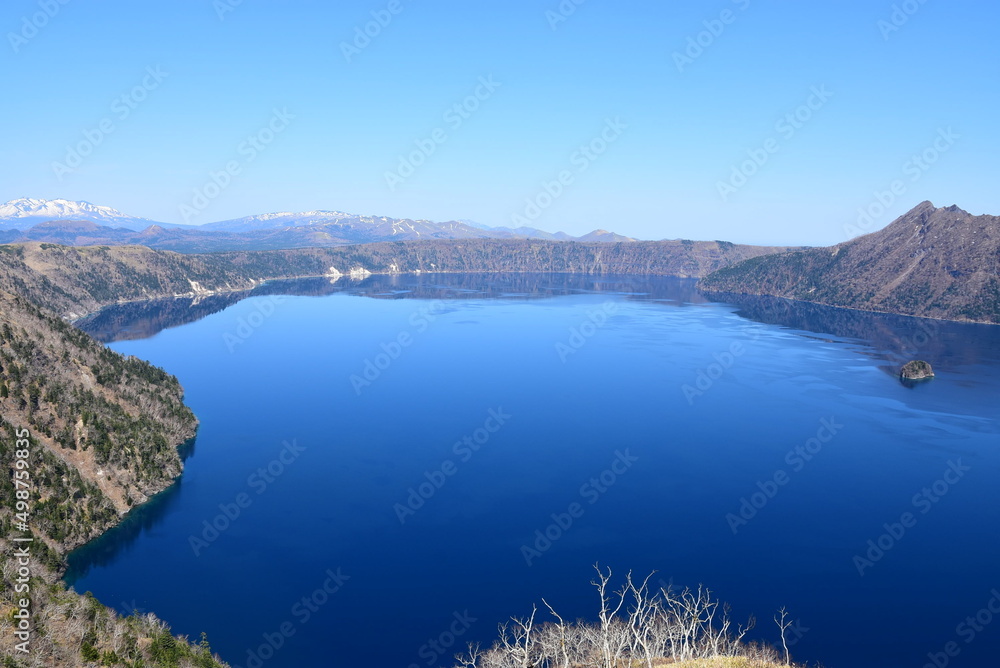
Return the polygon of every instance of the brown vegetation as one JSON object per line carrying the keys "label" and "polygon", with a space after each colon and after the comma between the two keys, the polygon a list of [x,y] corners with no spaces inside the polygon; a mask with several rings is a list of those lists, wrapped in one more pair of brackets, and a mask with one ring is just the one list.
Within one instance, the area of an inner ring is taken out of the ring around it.
{"label": "brown vegetation", "polygon": [[828,248],[817,248],[756,258],[719,270],[702,280],[702,290],[713,292],[775,296],[828,305],[925,317],[993,323],[1000,323],[1000,216],[974,216],[956,207],[936,208],[929,202],[924,202],[880,231]]}
{"label": "brown vegetation", "polygon": [[325,248],[187,255],[135,246],[109,247],[70,247],[39,243],[0,246],[0,289],[15,293],[70,319],[118,302],[249,289],[265,280],[326,275],[333,269],[345,274],[356,268],[373,273],[528,273],[627,274],[701,277],[721,267],[785,248],[747,246],[718,242],[673,241],[618,243],[587,243],[522,240],[467,239],[383,243]]}
{"label": "brown vegetation", "polygon": [[[67,668],[78,666],[219,666],[205,643],[197,646],[171,636],[164,624],[153,617],[122,617],[91,599],[66,590],[58,578],[67,552],[116,525],[129,510],[170,485],[182,470],[177,446],[194,435],[196,420],[185,404],[176,378],[144,362],[116,354],[18,293],[29,286],[72,304],[72,297],[39,275],[4,273],[0,290],[0,457],[11,469],[0,480],[0,546],[6,556],[2,565],[3,594],[0,598],[0,653],[5,667],[48,666]],[[30,598],[30,653],[17,651],[14,632],[21,599]],[[13,558],[13,537],[31,538],[29,555],[27,576],[17,573],[24,564]],[[28,465],[16,470],[22,478],[15,480],[12,469],[16,458]],[[14,457],[17,450],[27,450],[28,457]]]}

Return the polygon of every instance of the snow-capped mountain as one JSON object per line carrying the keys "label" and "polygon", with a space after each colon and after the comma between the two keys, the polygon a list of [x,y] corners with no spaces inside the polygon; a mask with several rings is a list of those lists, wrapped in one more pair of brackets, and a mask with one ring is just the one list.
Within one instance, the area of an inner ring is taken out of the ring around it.
{"label": "snow-capped mountain", "polygon": [[204,224],[199,227],[205,230],[218,230],[235,232],[321,224],[350,219],[355,219],[359,216],[343,212],[318,210],[306,212],[279,212],[256,215],[235,219]]}
{"label": "snow-capped mountain", "polygon": [[106,227],[142,230],[154,224],[162,224],[152,220],[130,216],[110,207],[100,206],[84,201],[73,201],[62,199],[49,200],[26,198],[23,198],[0,204],[0,229],[27,229],[37,224],[54,220],[89,221]]}
{"label": "snow-capped mountain", "polygon": [[326,233],[340,239],[354,243],[381,240],[406,240],[452,238],[517,238],[568,241],[574,240],[629,241],[633,239],[597,229],[584,237],[574,237],[562,232],[552,233],[529,227],[510,228],[506,227],[492,227],[466,220],[435,222],[426,220],[398,219],[382,216],[366,216],[335,211],[320,211],[298,212],[283,212],[264,214],[202,225],[199,229],[235,233],[274,231],[292,228],[305,228]]}
{"label": "snow-capped mountain", "polygon": [[25,199],[0,204],[0,243],[39,241],[72,245],[110,245],[135,244],[184,252],[204,252],[333,246],[388,241],[463,239],[538,239],[558,241],[592,241],[611,242],[634,241],[630,238],[599,230],[583,237],[574,237],[561,232],[553,234],[532,228],[489,227],[467,221],[438,222],[352,214],[338,211],[276,212],[195,226],[170,224],[129,216],[115,209],[80,201]]}
{"label": "snow-capped mountain", "polygon": [[384,240],[408,240],[446,238],[477,238],[494,236],[485,231],[455,221],[440,223],[423,220],[398,219],[382,216],[366,216],[335,211],[324,211],[295,212],[282,212],[265,214],[201,225],[202,230],[218,231],[239,234],[296,229],[299,233],[306,234],[312,232],[325,234],[340,240],[353,243]]}

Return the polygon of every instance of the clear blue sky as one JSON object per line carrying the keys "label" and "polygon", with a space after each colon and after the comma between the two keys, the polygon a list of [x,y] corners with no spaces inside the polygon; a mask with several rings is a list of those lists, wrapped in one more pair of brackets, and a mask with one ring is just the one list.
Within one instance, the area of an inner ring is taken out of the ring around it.
{"label": "clear blue sky", "polygon": [[[1000,6],[969,0],[908,0],[912,14],[893,17],[893,1],[783,2],[716,0],[682,2],[586,0],[557,23],[560,0],[407,0],[309,1],[243,0],[218,17],[227,0],[119,1],[6,0],[0,10],[3,141],[0,201],[22,197],[82,199],[160,221],[184,222],[181,208],[232,160],[241,171],[189,220],[202,223],[265,212],[322,209],[437,220],[468,219],[491,225],[510,225],[530,197],[543,204],[532,226],[581,234],[599,227],[642,238],[726,239],[738,242],[824,244],[845,240],[860,208],[877,202],[873,194],[901,181],[900,195],[862,231],[875,230],[922,200],[1000,215],[1000,135],[996,124],[1000,106]],[[365,47],[345,58],[342,45],[390,5],[400,10]],[[385,178],[422,139],[436,148],[395,190]],[[295,115],[255,156],[242,142],[266,128],[276,108]],[[499,83],[458,126],[447,111],[475,92],[482,76]],[[719,188],[748,157],[749,150],[768,160],[724,199]],[[676,56],[726,9],[730,22],[701,35],[704,52],[678,68]],[[577,149],[600,137],[609,119],[624,123],[602,155],[587,158]],[[66,162],[67,146],[95,144],[76,170],[58,176],[53,164]],[[801,128],[775,124],[810,100],[813,86],[833,93],[827,101],[814,96]],[[942,129],[959,136],[939,141],[935,164],[915,168],[909,158],[932,148]],[[550,204],[541,183],[556,180],[563,170],[572,177]],[[132,110],[116,99],[145,83]],[[158,83],[145,72],[158,66],[167,76]]]}

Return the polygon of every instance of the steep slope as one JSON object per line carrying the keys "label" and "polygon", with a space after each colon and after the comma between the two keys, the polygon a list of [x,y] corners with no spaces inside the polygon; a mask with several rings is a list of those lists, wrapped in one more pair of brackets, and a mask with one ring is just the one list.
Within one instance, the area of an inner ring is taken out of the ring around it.
{"label": "steep slope", "polygon": [[701,286],[704,291],[777,296],[835,306],[927,317],[995,323],[1000,323],[1000,218],[986,215],[974,216],[955,206],[936,208],[929,202],[923,202],[882,230],[832,247],[810,249],[757,258],[719,270],[703,279]]}
{"label": "steep slope", "polygon": [[[182,469],[177,446],[193,436],[197,421],[184,403],[178,380],[154,366],[113,352],[21,296],[0,290],[0,458],[7,463],[8,474],[0,477],[0,551],[9,556],[26,549],[28,554],[4,561],[0,610],[7,629],[0,639],[0,653],[6,666],[54,666],[133,665],[220,666],[206,644],[196,646],[170,635],[168,627],[152,616],[125,618],[89,597],[66,591],[58,579],[65,553],[116,525],[130,509],[171,485]],[[14,633],[26,613],[27,635],[19,637]]]}
{"label": "steep slope", "polygon": [[[52,494],[50,505],[38,504],[35,515],[41,530],[62,548],[74,548],[112,526],[124,512],[165,488],[181,473],[180,459],[175,446],[194,436],[196,419],[183,403],[181,389],[175,378],[141,361],[117,355],[74,328],[19,297],[0,293],[0,418],[28,429],[59,462],[52,460],[52,466],[74,469],[90,492],[86,504],[59,504],[60,494]],[[59,475],[43,478],[58,481]]]}

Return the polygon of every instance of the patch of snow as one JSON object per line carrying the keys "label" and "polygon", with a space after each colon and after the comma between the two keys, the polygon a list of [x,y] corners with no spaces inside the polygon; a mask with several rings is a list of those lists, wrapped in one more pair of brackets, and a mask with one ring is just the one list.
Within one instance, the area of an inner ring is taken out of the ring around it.
{"label": "patch of snow", "polygon": [[353,279],[362,279],[372,274],[365,268],[361,267],[357,267],[349,270],[349,276]]}

